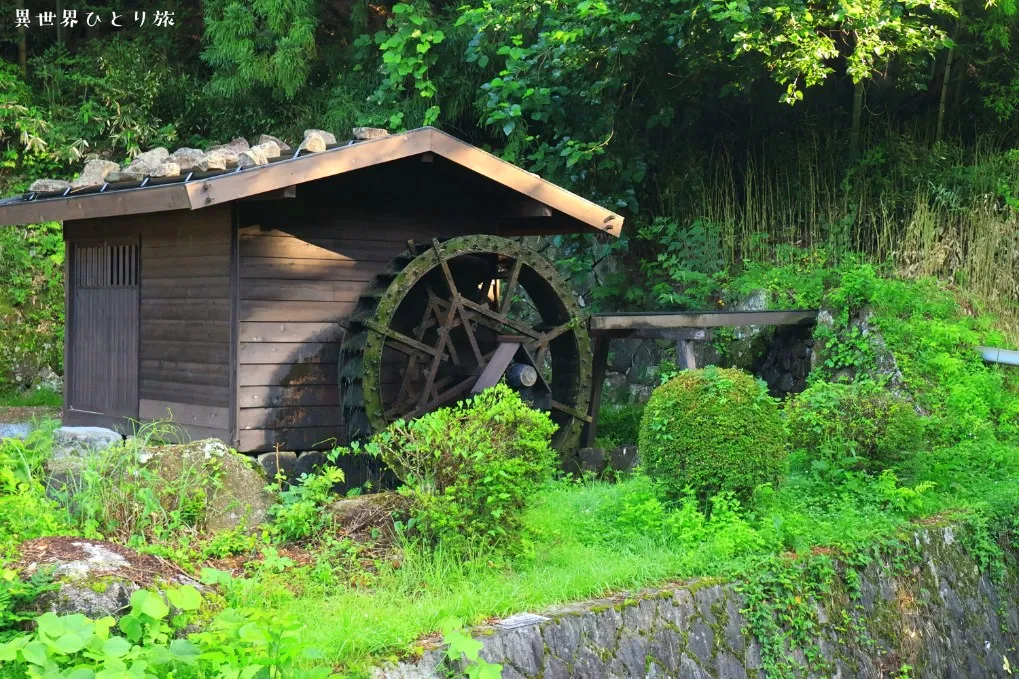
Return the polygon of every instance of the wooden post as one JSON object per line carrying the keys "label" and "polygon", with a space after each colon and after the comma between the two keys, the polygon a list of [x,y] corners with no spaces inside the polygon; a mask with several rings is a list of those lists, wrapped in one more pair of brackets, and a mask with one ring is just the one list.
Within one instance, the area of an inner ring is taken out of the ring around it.
{"label": "wooden post", "polygon": [[696,360],[693,348],[692,339],[688,338],[679,338],[676,345],[677,363],[678,367],[683,370],[692,370],[696,369]]}
{"label": "wooden post", "polygon": [[587,447],[593,446],[596,437],[598,416],[606,369],[609,346],[609,338],[604,336],[597,336],[594,343],[592,381],[592,391],[588,414],[591,418],[590,422],[585,425],[582,438],[582,446]]}

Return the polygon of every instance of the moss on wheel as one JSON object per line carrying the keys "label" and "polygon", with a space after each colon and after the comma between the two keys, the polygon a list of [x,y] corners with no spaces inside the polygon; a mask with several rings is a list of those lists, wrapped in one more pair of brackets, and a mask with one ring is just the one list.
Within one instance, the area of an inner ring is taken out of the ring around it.
{"label": "moss on wheel", "polygon": [[747,501],[757,485],[776,481],[784,465],[786,444],[784,428],[775,402],[753,377],[739,370],[710,367],[701,370],[685,371],[654,391],[647,405],[640,425],[639,448],[643,466],[647,473],[660,483],[667,496],[673,499],[680,498],[688,487],[703,500],[722,492],[731,492],[742,501]]}

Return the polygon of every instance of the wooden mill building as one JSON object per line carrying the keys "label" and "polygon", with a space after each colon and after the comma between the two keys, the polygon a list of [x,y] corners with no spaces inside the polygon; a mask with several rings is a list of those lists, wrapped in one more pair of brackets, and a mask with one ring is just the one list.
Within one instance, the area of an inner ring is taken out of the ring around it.
{"label": "wooden mill building", "polygon": [[[97,184],[86,188],[27,193],[0,202],[0,225],[62,221],[66,246],[65,425],[100,425],[129,432],[135,424],[170,417],[194,438],[219,437],[242,451],[321,448],[347,436],[339,377],[341,345],[351,317],[373,280],[398,256],[413,247],[468,234],[514,237],[526,235],[600,232],[619,236],[622,217],[434,128],[423,128],[368,140],[328,144],[324,150],[296,149],[264,163]],[[565,323],[556,329],[535,331],[537,352],[561,340]],[[431,376],[425,392],[440,394],[442,379]],[[522,266],[511,264],[503,277],[514,284]],[[456,317],[456,308],[438,305],[434,315]],[[496,327],[487,308],[477,310],[481,322]],[[441,346],[421,355],[450,359]],[[584,355],[569,370],[584,372]],[[585,396],[563,410],[588,403]],[[491,356],[470,343],[479,357]]]}

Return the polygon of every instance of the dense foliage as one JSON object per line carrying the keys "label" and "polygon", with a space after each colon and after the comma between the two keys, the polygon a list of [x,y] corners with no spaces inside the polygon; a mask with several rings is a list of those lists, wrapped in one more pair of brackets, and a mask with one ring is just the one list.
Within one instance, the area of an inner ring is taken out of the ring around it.
{"label": "dense foliage", "polygon": [[785,408],[792,448],[803,452],[816,472],[834,472],[857,469],[879,472],[924,447],[923,432],[920,419],[913,405],[873,382],[858,381],[850,384],[818,382],[794,398]]}
{"label": "dense foliage", "polygon": [[735,369],[720,369],[710,366],[702,370],[684,371],[654,391],[645,409],[640,428],[638,447],[643,467],[650,477],[658,481],[668,497],[676,500],[691,491],[703,501],[722,493],[730,493],[742,501],[748,500],[757,486],[777,481],[784,464],[786,449],[785,431],[775,402],[752,376]]}
{"label": "dense foliage", "polygon": [[441,409],[410,422],[398,422],[374,437],[368,449],[376,454],[398,475],[405,485],[403,491],[411,497],[418,530],[430,541],[440,542],[455,549],[467,546],[513,546],[518,539],[522,512],[528,497],[543,483],[550,479],[558,465],[558,455],[549,444],[556,427],[545,413],[532,409],[508,385],[500,384],[453,407]]}
{"label": "dense foliage", "polygon": [[[248,4],[221,0],[173,6],[173,26],[140,25],[119,3],[81,2],[76,27],[40,26],[32,2],[30,28],[0,27],[0,192],[6,195],[43,176],[72,176],[91,155],[123,161],[147,147],[200,146],[267,132],[294,141],[306,127],[327,128],[341,136],[360,123],[400,130],[431,122],[625,214],[628,238],[612,245],[585,237],[565,238],[560,265],[583,279],[606,250],[623,258],[629,268],[589,294],[595,306],[696,307],[716,302],[720,272],[745,261],[785,262],[784,244],[830,245],[836,259],[852,249],[895,264],[911,275],[938,275],[978,294],[998,310],[1015,308],[1019,295],[1013,254],[1019,237],[1019,170],[1014,124],[1019,120],[1019,62],[1011,48],[1019,28],[1014,0],[962,3],[879,0],[844,3],[821,0],[789,5],[771,0],[655,3],[639,0],[528,4],[507,0],[465,3],[268,0]],[[17,279],[0,303],[5,351],[0,356],[0,388],[30,384],[42,365],[60,372],[58,266],[62,251],[50,225],[5,237],[0,246]],[[111,11],[122,15],[121,29],[110,25]],[[88,11],[100,19],[90,27],[82,19]]]}

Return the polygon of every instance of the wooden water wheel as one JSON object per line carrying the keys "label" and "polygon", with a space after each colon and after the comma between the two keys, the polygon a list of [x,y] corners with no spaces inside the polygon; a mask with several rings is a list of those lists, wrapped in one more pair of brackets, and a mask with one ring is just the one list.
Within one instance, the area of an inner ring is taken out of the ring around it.
{"label": "wooden water wheel", "polygon": [[351,440],[366,437],[398,419],[411,419],[461,400],[503,378],[534,406],[547,411],[559,427],[553,442],[561,451],[575,448],[587,417],[591,380],[591,342],[572,292],[547,259],[515,242],[492,236],[464,236],[425,245],[408,243],[408,250],[392,261],[386,272],[376,277],[358,303],[341,348],[339,375],[344,417]]}

